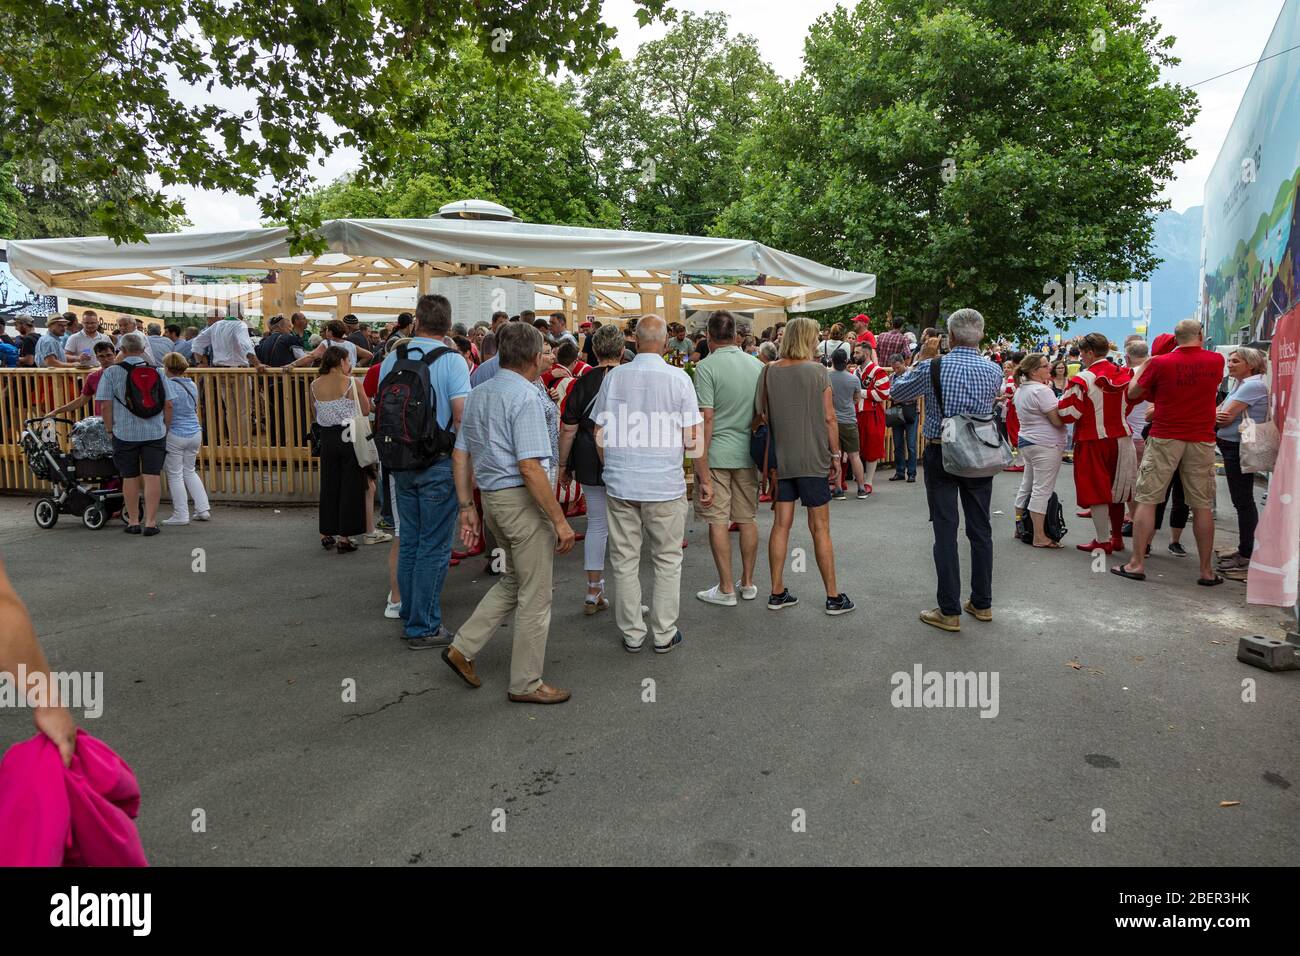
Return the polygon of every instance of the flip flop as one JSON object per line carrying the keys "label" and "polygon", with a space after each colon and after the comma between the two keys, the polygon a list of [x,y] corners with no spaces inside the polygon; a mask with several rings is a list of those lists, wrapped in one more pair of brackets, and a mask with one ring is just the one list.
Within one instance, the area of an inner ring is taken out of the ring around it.
{"label": "flip flop", "polygon": [[1131,572],[1122,566],[1113,566],[1109,569],[1111,573],[1131,580],[1140,581],[1146,581],[1146,576],[1144,572]]}
{"label": "flip flop", "polygon": [[1224,578],[1220,575],[1216,573],[1212,579],[1198,579],[1197,584],[1201,586],[1211,587],[1219,585],[1224,582]]}
{"label": "flip flop", "polygon": [[1045,545],[1031,545],[1036,548],[1047,549],[1062,549],[1063,547],[1060,543],[1055,541]]}

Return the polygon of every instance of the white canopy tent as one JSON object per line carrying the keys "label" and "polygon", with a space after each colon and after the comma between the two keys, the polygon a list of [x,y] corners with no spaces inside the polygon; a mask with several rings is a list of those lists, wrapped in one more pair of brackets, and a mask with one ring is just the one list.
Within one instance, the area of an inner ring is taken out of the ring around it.
{"label": "white canopy tent", "polygon": [[7,256],[12,275],[34,291],[103,305],[153,310],[159,314],[204,314],[214,309],[266,315],[300,310],[317,319],[350,313],[378,321],[414,307],[416,292],[428,290],[436,279],[477,276],[531,283],[538,312],[563,311],[574,324],[588,314],[609,318],[655,311],[680,315],[682,308],[815,311],[873,297],[876,276],[832,268],[752,241],[474,219],[346,220],[329,220],[320,231],[327,253],[291,257],[287,228],[152,235],[145,242],[119,245],[104,237],[8,241]]}

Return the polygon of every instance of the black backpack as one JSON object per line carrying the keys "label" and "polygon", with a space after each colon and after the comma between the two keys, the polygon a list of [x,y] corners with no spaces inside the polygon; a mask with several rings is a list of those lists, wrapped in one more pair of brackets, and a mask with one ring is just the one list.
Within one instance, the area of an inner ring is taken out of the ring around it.
{"label": "black backpack", "polygon": [[376,424],[374,439],[380,460],[387,469],[394,471],[424,470],[452,452],[456,434],[438,424],[436,393],[430,382],[430,366],[444,355],[458,351],[443,345],[417,359],[409,356],[407,345],[397,348],[395,364],[379,383],[376,399]]}
{"label": "black backpack", "polygon": [[125,399],[122,403],[137,418],[151,418],[161,413],[167,400],[164,381],[158,369],[142,362],[126,364],[126,378],[124,391]]}
{"label": "black backpack", "polygon": [[[1058,542],[1069,532],[1065,524],[1063,507],[1055,491],[1047,503],[1044,521],[1044,533],[1053,541]],[[1018,530],[1018,536],[1025,544],[1032,544],[1034,539],[1032,520],[1027,506],[1019,521]]]}

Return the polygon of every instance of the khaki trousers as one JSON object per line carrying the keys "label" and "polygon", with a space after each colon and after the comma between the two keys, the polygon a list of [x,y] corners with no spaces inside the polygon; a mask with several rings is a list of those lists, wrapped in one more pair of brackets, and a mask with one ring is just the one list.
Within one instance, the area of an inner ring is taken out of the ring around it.
{"label": "khaki trousers", "polygon": [[630,646],[640,646],[646,638],[647,628],[642,612],[642,591],[639,576],[643,538],[648,542],[654,573],[654,592],[650,607],[649,631],[655,644],[666,646],[676,633],[680,607],[681,550],[687,507],[685,496],[670,501],[654,502],[635,502],[618,499],[610,495],[608,499],[608,537],[609,563],[613,587],[613,606],[615,621]]}
{"label": "khaki trousers", "polygon": [[514,633],[509,691],[516,694],[532,693],[541,683],[551,614],[553,567],[556,539],[553,525],[533,500],[526,487],[481,492],[485,523],[504,552],[505,568],[499,580],[483,597],[468,621],[459,630],[452,644],[466,659],[473,660],[501,625],[513,615]]}

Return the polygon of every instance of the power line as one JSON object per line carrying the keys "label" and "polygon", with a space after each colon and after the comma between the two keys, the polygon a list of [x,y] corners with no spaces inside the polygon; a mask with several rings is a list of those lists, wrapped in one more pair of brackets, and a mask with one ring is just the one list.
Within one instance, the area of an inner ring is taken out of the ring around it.
{"label": "power line", "polygon": [[1198,82],[1190,84],[1189,88],[1193,88],[1226,76],[1257,65],[1268,60],[1295,50],[1300,49],[1300,43],[1294,46],[1262,58],[1258,60]]}

